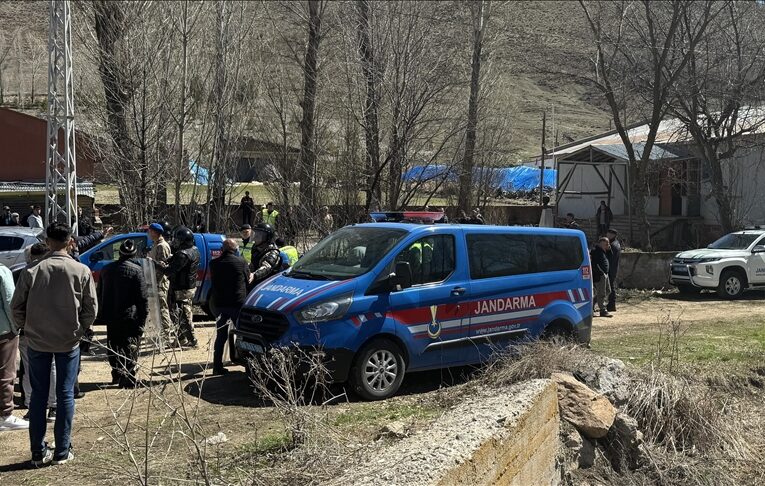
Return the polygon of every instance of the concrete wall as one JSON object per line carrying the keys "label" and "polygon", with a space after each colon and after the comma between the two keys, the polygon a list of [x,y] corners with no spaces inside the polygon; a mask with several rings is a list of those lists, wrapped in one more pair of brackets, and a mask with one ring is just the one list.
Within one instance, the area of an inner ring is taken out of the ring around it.
{"label": "concrete wall", "polygon": [[673,251],[667,251],[663,252],[622,252],[620,260],[617,281],[620,287],[632,289],[659,289],[669,286],[670,268],[670,262],[677,253]]}
{"label": "concrete wall", "polygon": [[516,485],[520,486],[557,485],[560,481],[560,473],[555,466],[559,450],[559,434],[560,422],[556,386],[551,380],[532,380],[500,390],[484,390],[446,411],[426,429],[374,451],[367,451],[368,462],[357,466],[331,484],[366,486],[379,485],[477,485]]}

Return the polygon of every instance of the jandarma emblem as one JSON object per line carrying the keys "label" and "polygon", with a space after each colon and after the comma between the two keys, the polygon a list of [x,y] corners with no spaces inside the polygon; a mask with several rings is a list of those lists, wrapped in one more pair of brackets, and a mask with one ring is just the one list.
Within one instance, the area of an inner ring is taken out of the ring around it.
{"label": "jandarma emblem", "polygon": [[430,308],[431,318],[431,322],[428,327],[428,334],[430,338],[435,339],[439,337],[441,330],[441,324],[437,318],[437,312],[438,306],[433,304]]}

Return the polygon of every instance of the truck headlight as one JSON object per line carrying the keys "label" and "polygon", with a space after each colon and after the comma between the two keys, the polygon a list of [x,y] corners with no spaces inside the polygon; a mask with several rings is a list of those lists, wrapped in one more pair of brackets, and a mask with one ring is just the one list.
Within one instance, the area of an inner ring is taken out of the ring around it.
{"label": "truck headlight", "polygon": [[353,302],[352,293],[347,293],[325,301],[310,305],[296,312],[294,317],[302,324],[309,324],[330,321],[342,317],[348,310]]}
{"label": "truck headlight", "polygon": [[698,263],[705,263],[716,262],[720,260],[720,258],[716,258],[712,257],[713,258],[703,258],[698,261]]}
{"label": "truck headlight", "polygon": [[713,275],[714,273],[714,267],[711,265],[706,265],[705,268],[707,274]]}

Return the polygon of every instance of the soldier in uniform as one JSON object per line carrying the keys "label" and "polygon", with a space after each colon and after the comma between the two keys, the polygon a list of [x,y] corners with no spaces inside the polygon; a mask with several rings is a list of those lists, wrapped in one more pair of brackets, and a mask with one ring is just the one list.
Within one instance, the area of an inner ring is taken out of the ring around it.
{"label": "soldier in uniform", "polygon": [[170,245],[163,236],[165,229],[162,224],[154,222],[150,226],[148,232],[153,244],[148,257],[155,262],[156,267],[158,304],[163,334],[163,338],[169,345],[173,345],[175,338],[175,330],[173,328],[169,310],[168,295],[170,286],[168,277],[162,273],[162,270],[167,268],[168,262],[172,254]]}
{"label": "soldier in uniform", "polygon": [[191,230],[185,227],[181,227],[176,230],[173,240],[173,253],[168,262],[167,268],[162,272],[169,277],[170,292],[178,309],[178,341],[181,346],[196,347],[197,341],[194,335],[193,322],[193,300],[196,289],[196,276],[200,261],[200,254],[194,243],[194,235]]}

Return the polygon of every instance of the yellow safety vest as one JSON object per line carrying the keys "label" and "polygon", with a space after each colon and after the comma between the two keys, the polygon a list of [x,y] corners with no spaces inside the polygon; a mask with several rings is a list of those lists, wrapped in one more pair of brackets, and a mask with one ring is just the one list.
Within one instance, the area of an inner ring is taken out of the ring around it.
{"label": "yellow safety vest", "polygon": [[262,219],[263,223],[269,224],[274,228],[276,228],[276,223],[279,212],[276,210],[274,210],[269,214],[267,209],[262,209]]}
{"label": "yellow safety vest", "polygon": [[284,252],[288,259],[288,263],[291,267],[299,258],[299,254],[297,249],[293,246],[285,246],[281,248],[280,247],[280,251]]}
{"label": "yellow safety vest", "polygon": [[248,262],[246,263],[251,263],[251,259],[253,243],[251,242],[246,243],[246,245],[243,241],[240,247],[240,253],[243,258]]}

